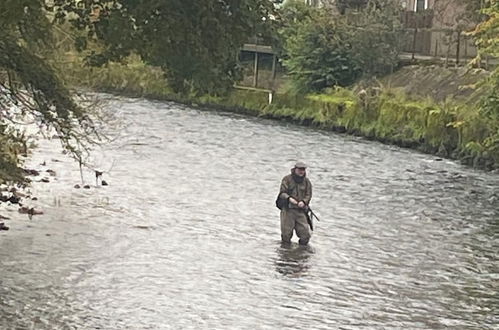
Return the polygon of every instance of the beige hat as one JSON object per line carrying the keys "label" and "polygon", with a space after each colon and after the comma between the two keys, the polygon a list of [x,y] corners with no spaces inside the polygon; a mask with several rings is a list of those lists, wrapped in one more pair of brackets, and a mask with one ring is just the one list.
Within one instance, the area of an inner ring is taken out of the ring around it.
{"label": "beige hat", "polygon": [[307,165],[303,162],[299,161],[297,162],[296,162],[294,167],[297,168],[307,168]]}

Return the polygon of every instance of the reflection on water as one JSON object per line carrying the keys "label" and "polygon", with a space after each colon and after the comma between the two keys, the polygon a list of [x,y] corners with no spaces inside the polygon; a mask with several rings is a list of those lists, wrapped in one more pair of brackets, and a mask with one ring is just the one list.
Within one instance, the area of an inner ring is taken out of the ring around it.
{"label": "reflection on water", "polygon": [[[433,157],[363,140],[270,121],[192,109],[177,104],[121,99],[108,106],[124,120],[120,137],[93,154],[96,166],[108,170],[103,177],[110,185],[95,187],[95,172],[83,173],[92,189],[74,189],[74,184],[81,184],[78,165],[61,155],[57,141],[44,141],[26,166],[42,171],[50,169],[59,174],[48,184],[34,181],[32,191],[39,201],[26,201],[45,213],[30,220],[13,209],[6,223],[12,230],[0,233],[0,329],[287,329],[497,329],[499,302],[497,298],[499,183],[498,176],[475,171],[449,161],[433,161]],[[295,236],[292,246],[280,247],[279,211],[273,206],[280,181],[297,158],[311,164],[308,173],[314,186],[313,209],[320,215],[309,247],[300,247]]]}
{"label": "reflection on water", "polygon": [[300,245],[295,243],[280,243],[281,246],[277,249],[278,256],[275,263],[277,272],[281,273],[281,274],[293,277],[299,277],[306,276],[310,268],[310,264],[309,261],[313,254],[313,249],[311,245],[305,246]]}

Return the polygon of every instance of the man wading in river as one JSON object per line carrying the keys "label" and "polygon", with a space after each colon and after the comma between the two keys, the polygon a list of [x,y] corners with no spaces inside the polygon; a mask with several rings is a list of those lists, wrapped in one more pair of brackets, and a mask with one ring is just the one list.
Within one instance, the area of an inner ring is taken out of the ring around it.
{"label": "man wading in river", "polygon": [[281,210],[280,216],[281,224],[281,238],[284,243],[290,243],[293,235],[293,229],[299,237],[299,245],[307,245],[311,236],[306,212],[312,196],[312,185],[310,181],[306,176],[306,165],[302,162],[297,162],[289,175],[285,176],[282,180],[278,197],[279,207]]}

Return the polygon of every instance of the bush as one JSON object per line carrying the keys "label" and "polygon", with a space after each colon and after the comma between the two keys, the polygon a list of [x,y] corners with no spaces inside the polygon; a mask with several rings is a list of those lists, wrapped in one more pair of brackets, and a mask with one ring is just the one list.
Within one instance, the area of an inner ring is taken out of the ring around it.
{"label": "bush", "polygon": [[[398,57],[404,35],[400,27],[397,5],[380,7],[371,1],[365,8],[342,15],[335,15],[325,9],[312,11],[304,9],[298,5],[284,10],[284,19],[292,20],[292,24],[288,22],[283,25],[280,35],[283,40],[284,65],[292,79],[296,92],[317,92],[333,86],[348,86],[357,81],[360,77],[382,75],[392,71],[398,63]],[[297,21],[298,16],[301,20]]]}
{"label": "bush", "polygon": [[300,23],[295,36],[289,36],[285,42],[285,47],[288,58],[284,60],[284,64],[293,80],[293,84],[297,92],[320,91],[331,86],[346,86],[355,82],[362,75],[358,60],[352,56],[352,49],[350,32],[345,25],[333,20],[325,14],[319,14],[315,19]]}

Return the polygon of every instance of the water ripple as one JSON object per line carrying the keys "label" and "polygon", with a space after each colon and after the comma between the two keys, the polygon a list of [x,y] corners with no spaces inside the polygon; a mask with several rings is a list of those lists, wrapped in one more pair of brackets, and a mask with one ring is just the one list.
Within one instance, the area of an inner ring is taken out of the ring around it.
{"label": "water ripple", "polygon": [[[177,104],[117,98],[108,105],[123,122],[120,138],[93,154],[95,161],[112,171],[104,175],[110,186],[96,188],[93,173],[84,173],[91,190],[77,190],[72,187],[81,180],[77,165],[60,154],[56,141],[43,141],[27,165],[39,169],[43,161],[59,175],[51,184],[35,183],[32,189],[45,213],[31,220],[12,212],[11,232],[0,234],[0,329],[277,329],[290,327],[300,329],[495,329],[499,323],[499,255],[499,177],[469,169],[450,161],[434,161],[431,156],[359,139],[271,121],[209,111],[202,111]],[[281,247],[279,240],[279,218],[273,203],[280,181],[296,158],[310,163],[309,175],[314,185],[313,205],[322,221],[318,223],[310,247]]]}

